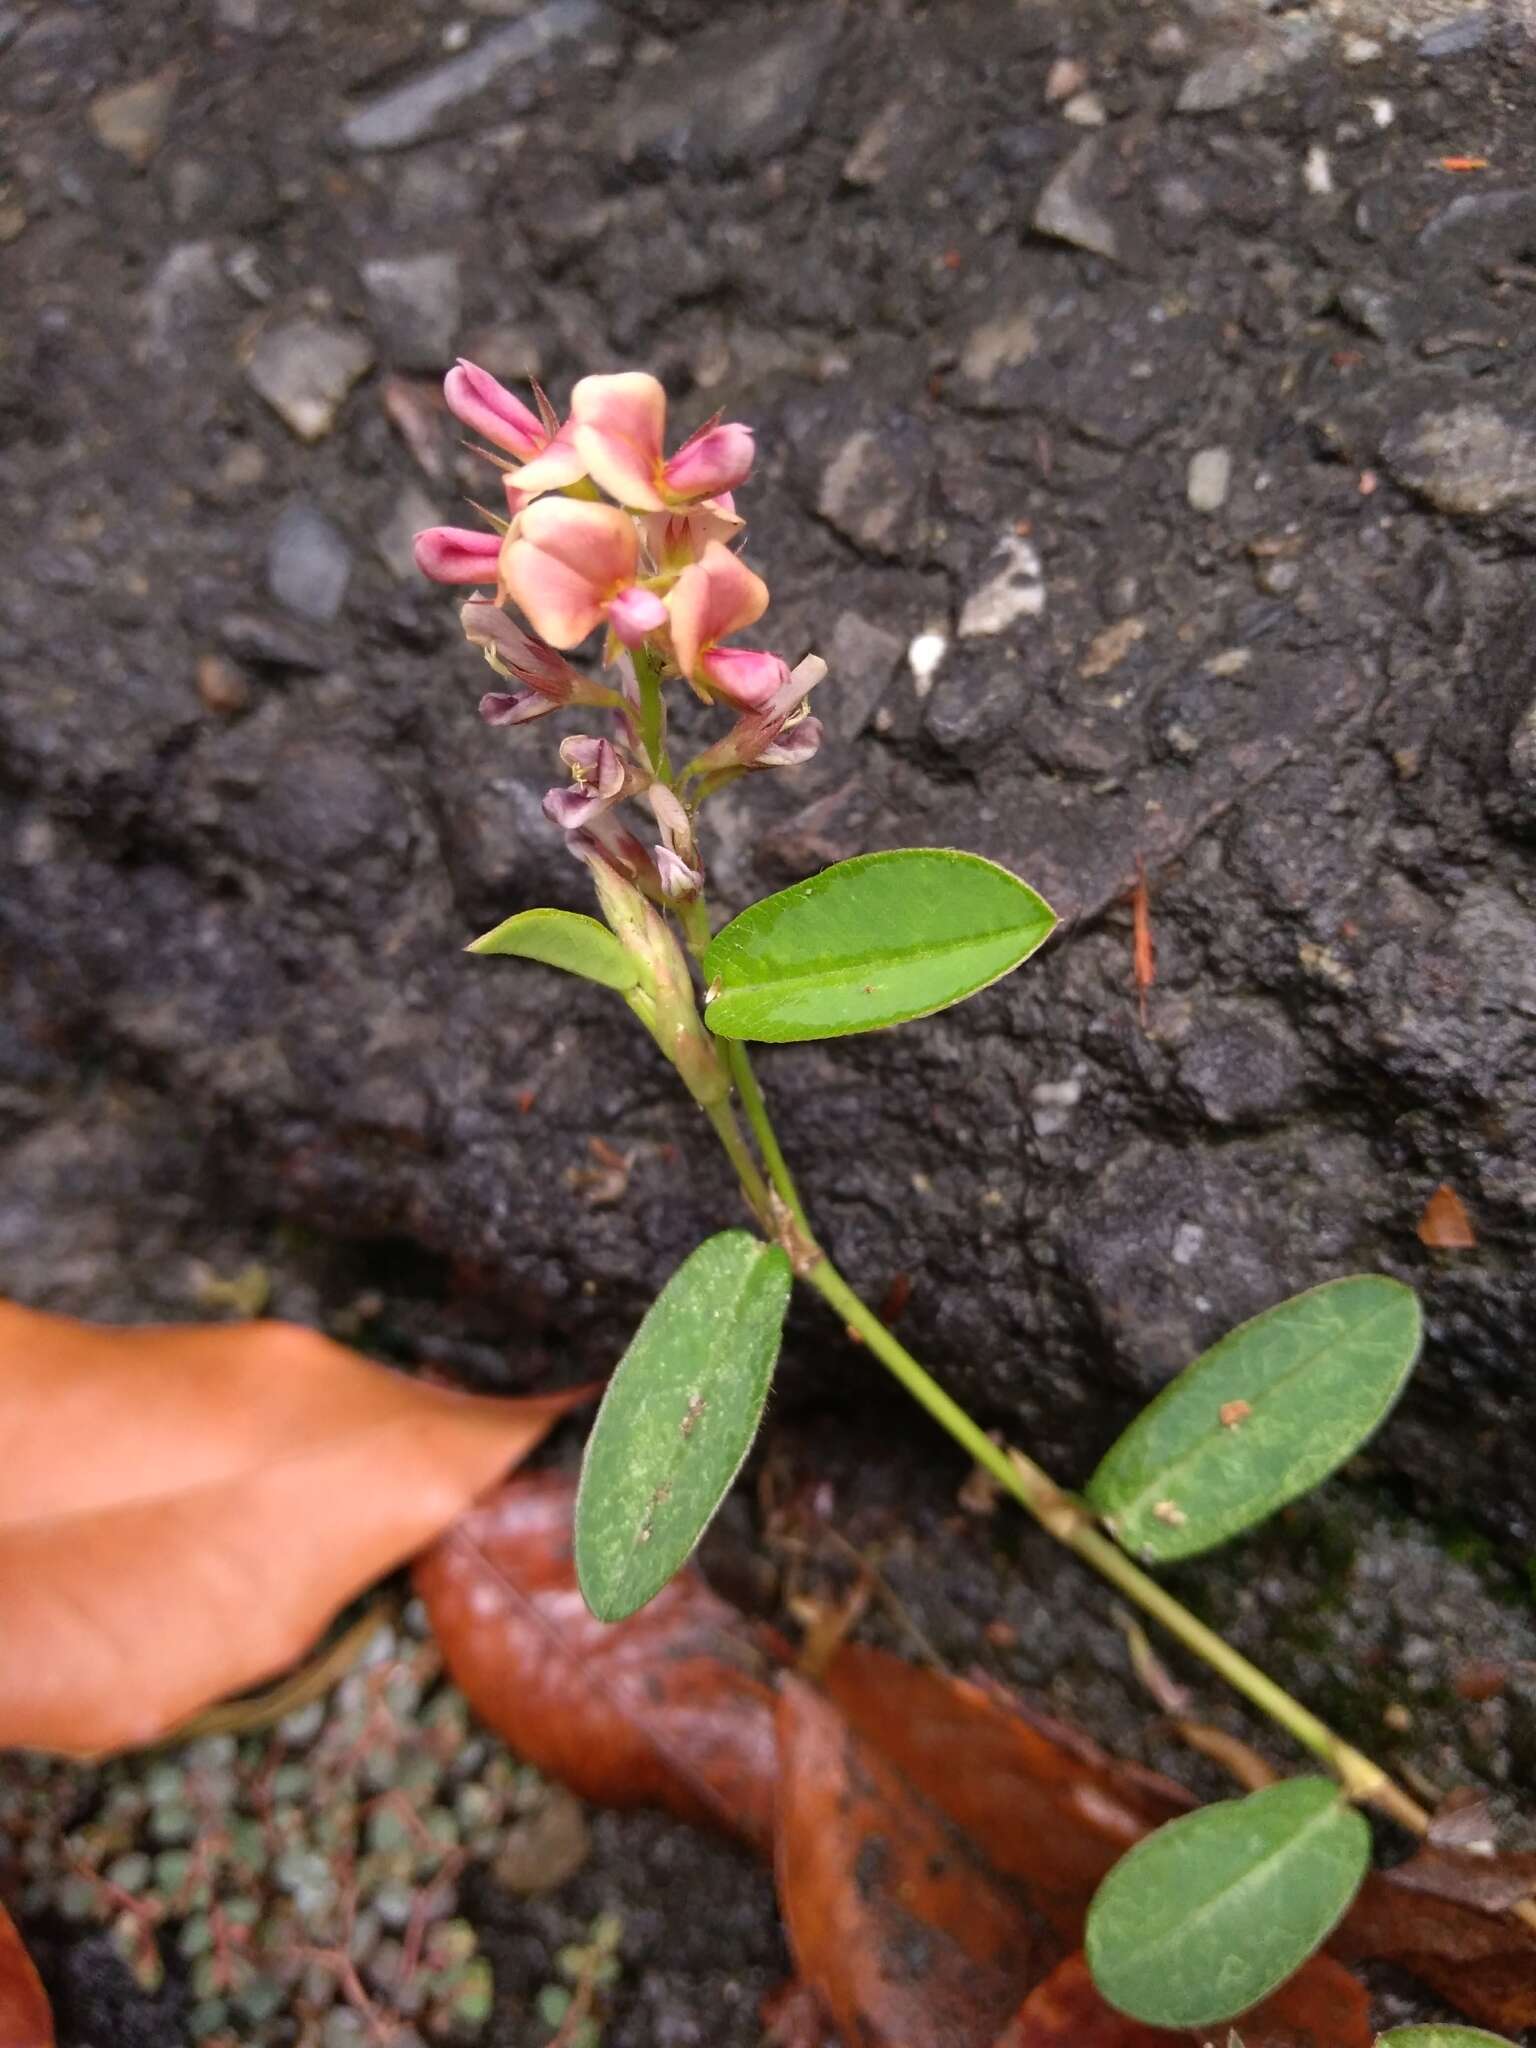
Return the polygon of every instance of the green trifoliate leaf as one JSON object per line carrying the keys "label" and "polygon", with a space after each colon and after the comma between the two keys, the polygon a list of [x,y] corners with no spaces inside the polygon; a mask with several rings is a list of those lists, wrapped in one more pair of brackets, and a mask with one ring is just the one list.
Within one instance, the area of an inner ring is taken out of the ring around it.
{"label": "green trifoliate leaf", "polygon": [[1509,2038],[1496,2036],[1482,2030],[1454,2025],[1434,2024],[1393,2029],[1378,2037],[1376,2048],[1510,2048]]}
{"label": "green trifoliate leaf", "polygon": [[1127,1550],[1153,1563],[1189,1557],[1227,1540],[1312,1488],[1351,1455],[1389,1413],[1417,1358],[1422,1332],[1419,1304],[1411,1288],[1382,1276],[1358,1276],[1334,1281],[1296,1296],[1232,1331],[1175,1379],[1114,1443],[1088,1484],[1087,1497]]}
{"label": "green trifoliate leaf", "polygon": [[510,955],[534,960],[586,978],[623,993],[638,984],[641,972],[635,960],[608,928],[589,916],[548,908],[520,912],[473,942],[466,950],[481,955]]}
{"label": "green trifoliate leaf", "polygon": [[1434,2024],[1393,2029],[1378,2037],[1376,2048],[1511,2048],[1507,2037],[1499,2037],[1482,2030],[1453,2025]]}
{"label": "green trifoliate leaf", "polygon": [[1056,924],[1055,914],[1037,893],[1005,869],[976,855],[947,849],[907,849],[857,856],[752,906],[716,935],[704,959],[710,1029],[725,1038],[785,1042],[831,1037],[882,1028],[935,1012],[979,991],[1015,968],[1042,944]]}
{"label": "green trifoliate leaf", "polygon": [[786,1254],[741,1230],[712,1236],[683,1262],[651,1306],[610,1382],[585,1452],[575,1517],[575,1561],[580,1586],[592,1613],[605,1622],[623,1619],[655,1595],[686,1561],[735,1478],[756,1432],[776,1359],[792,1274]]}
{"label": "green trifoliate leaf", "polygon": [[1211,1805],[1159,1829],[1124,1856],[1101,1885],[1089,1912],[1085,1942],[1090,1971],[1101,1994],[1121,2011],[1150,2025],[1173,2029],[1209,2026],[1238,2016],[1274,1992],[1324,1942],[1353,1900],[1368,1866],[1371,1839],[1367,1824],[1328,1779],[1304,1778],[1280,1783],[1245,1798]]}

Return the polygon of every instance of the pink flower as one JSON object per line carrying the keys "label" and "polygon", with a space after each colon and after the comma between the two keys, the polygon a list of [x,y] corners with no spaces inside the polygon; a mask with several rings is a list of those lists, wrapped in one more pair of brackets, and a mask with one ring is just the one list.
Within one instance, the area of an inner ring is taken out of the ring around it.
{"label": "pink flower", "polygon": [[485,370],[461,358],[444,379],[444,396],[452,415],[496,446],[519,459],[520,466],[507,481],[514,514],[528,497],[577,482],[584,474],[584,465],[571,439],[571,422],[557,428],[556,419],[540,391],[540,414],[536,414]]}
{"label": "pink flower", "polygon": [[752,430],[741,423],[708,422],[668,460],[664,455],[666,396],[660,382],[646,372],[583,377],[573,390],[571,421],[574,442],[587,474],[618,503],[638,510],[657,512],[727,493],[743,482],[751,469],[754,452]]}
{"label": "pink flower", "polygon": [[501,566],[506,585],[537,631],[556,648],[575,647],[603,619],[626,645],[634,646],[667,622],[667,610],[657,596],[636,583],[640,544],[633,521],[615,506],[559,497],[538,499],[523,512],[503,543]]}
{"label": "pink flower", "polygon": [[416,566],[426,575],[438,581],[450,584],[495,583],[498,577],[498,561],[502,544],[498,534],[452,527],[435,527],[417,533],[412,543]]}
{"label": "pink flower", "polygon": [[820,720],[805,714],[805,701],[811,690],[826,676],[826,662],[810,654],[785,675],[783,682],[768,701],[742,718],[731,731],[690,765],[689,775],[705,781],[717,775],[732,780],[736,772],[748,769],[800,765],[815,755],[824,734]]}
{"label": "pink flower", "polygon": [[743,710],[756,710],[768,703],[787,678],[786,665],[773,654],[717,646],[721,639],[755,623],[768,607],[768,586],[719,541],[709,542],[699,562],[684,569],[666,600],[678,669],[696,685],[723,696]]}

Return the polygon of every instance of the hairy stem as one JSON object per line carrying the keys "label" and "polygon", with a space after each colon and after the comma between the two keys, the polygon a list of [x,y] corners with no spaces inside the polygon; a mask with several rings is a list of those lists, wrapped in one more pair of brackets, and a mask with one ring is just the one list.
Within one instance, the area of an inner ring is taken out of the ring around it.
{"label": "hairy stem", "polygon": [[790,1213],[807,1243],[815,1244],[814,1235],[795,1182],[777,1139],[762,1091],[744,1044],[739,1041],[721,1041],[725,1047],[727,1064],[774,1189]]}
{"label": "hairy stem", "polygon": [[744,1193],[757,1219],[769,1236],[775,1236],[772,1197],[753,1156],[729,1098],[703,1105],[725,1151],[736,1171]]}

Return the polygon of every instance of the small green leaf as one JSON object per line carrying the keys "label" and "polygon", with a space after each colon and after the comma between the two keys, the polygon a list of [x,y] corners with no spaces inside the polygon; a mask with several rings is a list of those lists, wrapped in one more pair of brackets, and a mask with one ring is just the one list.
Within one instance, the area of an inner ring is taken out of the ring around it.
{"label": "small green leaf", "polygon": [[603,1621],[622,1620],[654,1596],[686,1561],[739,1471],[757,1429],[777,1355],[792,1275],[786,1254],[741,1230],[712,1236],[685,1260],[653,1303],[611,1379],[587,1445],[575,1514],[575,1560],[579,1583],[591,1612]]}
{"label": "small green leaf", "polygon": [[1411,1287],[1382,1276],[1355,1276],[1324,1284],[1276,1306],[1228,1334],[1184,1371],[1143,1411],[1107,1453],[1087,1486],[1087,1498],[1127,1549],[1147,1561],[1164,1562],[1195,1555],[1232,1537],[1312,1488],[1347,1459],[1389,1413],[1417,1358],[1422,1332],[1419,1304]]}
{"label": "small green leaf", "polygon": [[1005,869],[976,855],[947,849],[905,849],[858,856],[753,905],[717,934],[704,957],[704,974],[711,991],[705,1017],[712,1031],[725,1038],[785,1042],[831,1037],[882,1028],[935,1012],[977,992],[1015,968],[1042,944],[1056,924],[1055,914],[1039,895]]}
{"label": "small green leaf", "polygon": [[1121,2011],[1148,2024],[1172,2029],[1210,2026],[1246,2012],[1287,1980],[1327,1938],[1354,1898],[1368,1866],[1371,1838],[1365,1819],[1344,1802],[1337,1784],[1319,1777],[1287,1780],[1242,1799],[1207,1806],[1161,1828],[1133,1848],[1108,1874],[1089,1909],[1085,1942],[1090,1971],[1101,1994]]}
{"label": "small green leaf", "polygon": [[1393,2029],[1378,2037],[1376,2048],[1510,2048],[1509,2038],[1495,2036],[1485,2031],[1456,2025],[1423,2025]]}
{"label": "small green leaf", "polygon": [[609,929],[592,917],[543,907],[517,914],[476,940],[465,950],[482,955],[510,955],[531,959],[586,978],[623,993],[636,985],[641,976],[638,964]]}

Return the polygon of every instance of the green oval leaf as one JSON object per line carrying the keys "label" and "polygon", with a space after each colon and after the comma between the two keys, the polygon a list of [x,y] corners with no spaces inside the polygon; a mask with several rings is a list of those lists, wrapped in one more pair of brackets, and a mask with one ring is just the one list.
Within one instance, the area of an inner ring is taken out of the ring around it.
{"label": "green oval leaf", "polygon": [[1456,2025],[1440,2025],[1436,2024],[1393,2029],[1378,2037],[1376,2048],[1510,2048],[1509,2038],[1495,2036],[1485,2031]]}
{"label": "green oval leaf", "polygon": [[509,955],[532,959],[583,977],[623,993],[636,985],[641,975],[636,961],[607,927],[589,916],[542,907],[516,914],[471,943],[466,951],[486,956]]}
{"label": "green oval leaf", "polygon": [[1151,2025],[1174,2029],[1207,2026],[1239,2016],[1285,1982],[1325,1940],[1353,1900],[1368,1866],[1371,1841],[1368,1825],[1328,1779],[1304,1778],[1285,1781],[1242,1799],[1210,1805],[1164,1826],[1138,1844],[1110,1871],[1089,1909],[1085,1942],[1090,1971],[1103,1997],[1126,2014]]}
{"label": "green oval leaf", "polygon": [[787,1042],[836,1036],[882,1028],[935,1012],[977,992],[1018,966],[1045,941],[1056,924],[1055,914],[1038,894],[1004,868],[973,854],[945,849],[905,849],[853,857],[750,907],[718,933],[705,954],[706,1022],[725,1038]]}
{"label": "green oval leaf", "polygon": [[655,1595],[687,1560],[740,1469],[757,1429],[778,1351],[792,1275],[786,1254],[741,1230],[712,1236],[685,1260],[653,1303],[610,1381],[585,1451],[575,1515],[575,1565],[591,1613],[604,1622],[623,1619]]}
{"label": "green oval leaf", "polygon": [[1168,1385],[1111,1447],[1088,1484],[1087,1497],[1126,1549],[1151,1562],[1190,1557],[1232,1537],[1314,1486],[1338,1467],[1385,1418],[1405,1383],[1421,1348],[1422,1320],[1415,1292],[1402,1283],[1380,1276],[1355,1276],[1324,1284],[1276,1306],[1228,1334]]}

